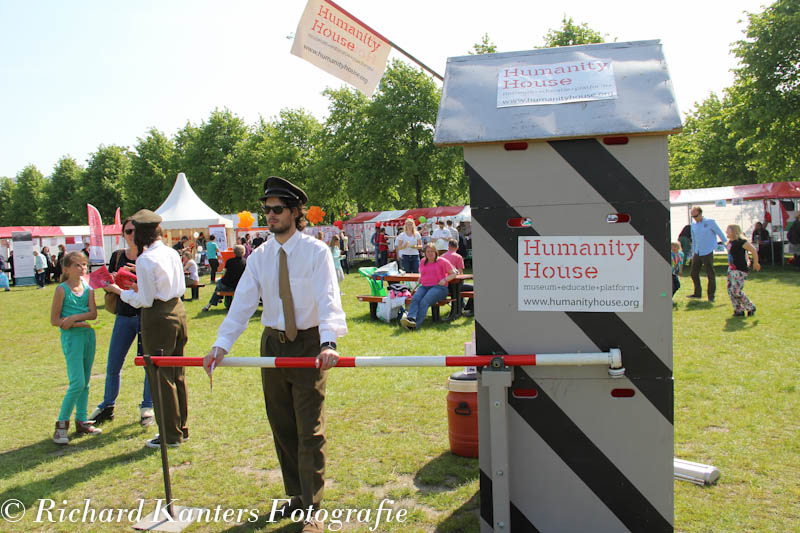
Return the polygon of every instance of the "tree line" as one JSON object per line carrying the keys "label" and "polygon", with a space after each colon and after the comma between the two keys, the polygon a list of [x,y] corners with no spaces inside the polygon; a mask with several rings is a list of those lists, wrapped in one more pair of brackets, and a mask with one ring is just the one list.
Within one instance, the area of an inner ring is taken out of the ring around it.
{"label": "tree line", "polygon": [[328,89],[329,115],[322,123],[304,109],[285,109],[272,119],[249,124],[227,109],[216,109],[199,124],[188,123],[171,137],[153,127],[132,146],[100,145],[83,166],[70,156],[61,157],[48,177],[31,164],[13,178],[0,178],[0,225],[58,225],[87,224],[86,202],[97,207],[105,222],[110,223],[117,206],[125,216],[143,208],[155,209],[165,200],[178,173],[183,171],[196,193],[216,212],[256,211],[264,180],[271,175],[285,176],[310,193],[313,205],[321,205],[329,222],[363,211],[464,204],[469,201],[461,148],[441,148],[433,146],[433,133],[441,92],[433,80],[419,70],[400,61],[391,62],[375,94],[370,99],[351,88]]}

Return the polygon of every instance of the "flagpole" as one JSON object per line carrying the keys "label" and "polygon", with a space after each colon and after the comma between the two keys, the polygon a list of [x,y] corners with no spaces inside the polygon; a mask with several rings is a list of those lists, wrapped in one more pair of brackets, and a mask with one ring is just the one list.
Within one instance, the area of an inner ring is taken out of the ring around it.
{"label": "flagpole", "polygon": [[363,26],[371,31],[377,36],[385,41],[393,48],[404,55],[440,81],[443,81],[443,77],[406,51],[359,19],[331,0],[324,0],[325,2],[330,4]]}

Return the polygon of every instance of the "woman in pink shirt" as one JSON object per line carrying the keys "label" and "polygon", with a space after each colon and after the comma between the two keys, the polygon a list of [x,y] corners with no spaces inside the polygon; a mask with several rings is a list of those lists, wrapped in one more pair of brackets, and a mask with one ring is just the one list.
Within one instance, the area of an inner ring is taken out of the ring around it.
{"label": "woman in pink shirt", "polygon": [[420,265],[420,285],[415,292],[406,315],[401,320],[401,324],[409,330],[416,329],[422,324],[429,308],[432,304],[446,298],[448,293],[447,287],[449,282],[457,276],[457,271],[446,259],[439,257],[434,243],[429,243],[424,246],[424,258]]}

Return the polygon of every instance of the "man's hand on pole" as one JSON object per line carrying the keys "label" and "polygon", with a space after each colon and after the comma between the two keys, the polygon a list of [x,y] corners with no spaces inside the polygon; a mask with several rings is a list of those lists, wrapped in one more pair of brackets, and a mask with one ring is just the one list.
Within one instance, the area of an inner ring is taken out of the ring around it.
{"label": "man's hand on pole", "polygon": [[324,347],[320,353],[317,357],[317,361],[316,366],[322,370],[327,370],[333,367],[338,363],[339,359],[339,354],[334,350],[329,347]]}
{"label": "man's hand on pole", "polygon": [[203,360],[203,367],[206,371],[210,379],[215,367],[221,363],[228,352],[224,349],[214,345]]}

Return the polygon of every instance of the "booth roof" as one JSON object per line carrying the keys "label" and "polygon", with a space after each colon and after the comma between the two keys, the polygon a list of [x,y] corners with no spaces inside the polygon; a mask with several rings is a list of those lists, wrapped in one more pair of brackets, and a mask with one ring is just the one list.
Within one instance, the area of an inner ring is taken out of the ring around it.
{"label": "booth roof", "polygon": [[203,202],[190,186],[184,173],[179,173],[172,190],[164,202],[155,212],[163,218],[161,225],[165,230],[193,228],[199,228],[222,224],[229,228],[233,228],[233,221],[220,215]]}
{"label": "booth roof", "polygon": [[670,205],[682,205],[713,202],[719,200],[741,199],[746,200],[800,198],[800,180],[790,182],[780,182],[719,187],[699,189],[675,190],[670,191]]}
{"label": "booth roof", "polygon": [[[448,57],[434,137],[434,145],[454,145],[615,135],[673,133],[680,131],[681,123],[660,41],[620,42],[536,49],[528,51]],[[521,105],[499,106],[498,78],[503,73],[520,70],[546,69],[551,65],[568,64],[569,68],[576,68],[589,58],[612,63],[616,94],[614,98],[562,103],[550,102],[546,105]]]}

